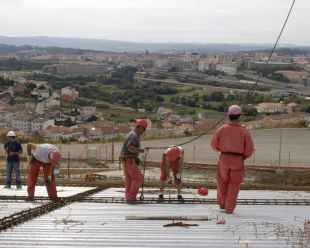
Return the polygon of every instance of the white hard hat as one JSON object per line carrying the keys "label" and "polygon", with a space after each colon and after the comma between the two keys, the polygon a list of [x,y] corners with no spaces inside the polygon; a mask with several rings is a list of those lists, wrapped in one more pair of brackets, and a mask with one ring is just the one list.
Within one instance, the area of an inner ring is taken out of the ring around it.
{"label": "white hard hat", "polygon": [[7,137],[16,137],[16,133],[14,131],[10,131],[7,133]]}

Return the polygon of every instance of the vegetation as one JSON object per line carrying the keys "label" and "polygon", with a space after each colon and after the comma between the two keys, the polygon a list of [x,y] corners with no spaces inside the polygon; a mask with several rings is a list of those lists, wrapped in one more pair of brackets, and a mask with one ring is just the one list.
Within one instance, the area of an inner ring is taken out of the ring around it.
{"label": "vegetation", "polygon": [[14,70],[18,71],[27,70],[40,70],[47,64],[44,62],[37,62],[25,60],[17,60],[17,59],[13,57],[6,60],[0,61],[0,69],[3,70]]}

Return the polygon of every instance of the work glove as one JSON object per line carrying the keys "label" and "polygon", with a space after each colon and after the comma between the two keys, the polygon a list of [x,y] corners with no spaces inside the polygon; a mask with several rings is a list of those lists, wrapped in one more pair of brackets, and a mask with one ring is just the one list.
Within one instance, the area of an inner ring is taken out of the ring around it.
{"label": "work glove", "polygon": [[181,181],[181,173],[178,172],[176,175],[175,180],[176,183],[180,183]]}
{"label": "work glove", "polygon": [[47,184],[51,184],[51,181],[49,177],[45,177],[47,178],[44,178],[45,183]]}
{"label": "work glove", "polygon": [[29,163],[32,159],[32,156],[28,155],[27,156],[27,160]]}

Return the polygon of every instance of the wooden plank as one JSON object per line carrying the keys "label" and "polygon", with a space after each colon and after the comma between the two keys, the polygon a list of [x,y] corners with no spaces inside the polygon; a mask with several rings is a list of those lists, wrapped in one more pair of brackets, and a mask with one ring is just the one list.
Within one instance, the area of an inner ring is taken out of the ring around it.
{"label": "wooden plank", "polygon": [[207,221],[211,219],[207,217],[209,216],[126,216],[125,220],[180,220],[197,221]]}

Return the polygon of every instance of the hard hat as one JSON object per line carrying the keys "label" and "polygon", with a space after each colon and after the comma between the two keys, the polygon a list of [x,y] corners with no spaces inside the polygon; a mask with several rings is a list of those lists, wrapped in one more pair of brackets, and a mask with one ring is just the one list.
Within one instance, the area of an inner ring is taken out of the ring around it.
{"label": "hard hat", "polygon": [[166,159],[170,160],[168,161],[173,161],[177,160],[180,156],[182,148],[181,150],[181,148],[177,146],[175,146],[168,148],[166,151]]}
{"label": "hard hat", "polygon": [[50,157],[50,163],[53,164],[57,164],[60,159],[61,155],[59,150],[57,149],[55,149],[51,152]]}
{"label": "hard hat", "polygon": [[242,114],[242,110],[240,106],[236,105],[231,105],[228,110],[228,115],[240,115]]}
{"label": "hard hat", "polygon": [[16,133],[14,131],[10,131],[7,133],[7,137],[16,137]]}
{"label": "hard hat", "polygon": [[140,126],[144,128],[145,130],[147,128],[148,124],[146,120],[144,119],[137,119],[136,121],[136,125],[137,127]]}
{"label": "hard hat", "polygon": [[197,189],[197,193],[200,195],[204,196],[208,195],[208,188],[205,187],[201,187]]}

